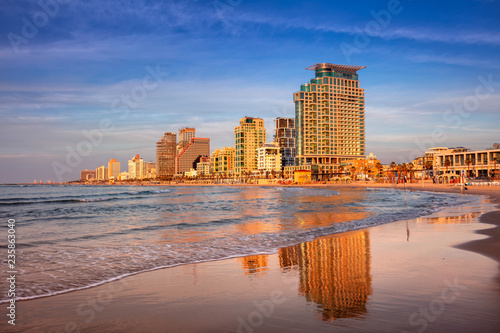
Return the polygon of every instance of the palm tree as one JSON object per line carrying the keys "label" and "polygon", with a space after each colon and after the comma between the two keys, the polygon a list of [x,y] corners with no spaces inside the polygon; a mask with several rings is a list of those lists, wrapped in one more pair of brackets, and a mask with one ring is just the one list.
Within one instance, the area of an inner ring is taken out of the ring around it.
{"label": "palm tree", "polygon": [[444,162],[444,166],[446,167],[446,173],[448,173],[448,168],[451,164],[451,161],[448,159],[447,158]]}
{"label": "palm tree", "polygon": [[393,183],[395,178],[394,171],[396,167],[396,163],[394,161],[390,163],[390,166],[391,172],[392,181]]}
{"label": "palm tree", "polygon": [[496,157],[493,158],[494,164],[493,175],[493,179],[497,178],[496,177],[496,167],[498,162],[500,162],[500,158]]}
{"label": "palm tree", "polygon": [[414,170],[414,165],[413,163],[409,163],[406,165],[408,172],[409,170],[410,176],[410,183],[412,183],[413,176]]}
{"label": "palm tree", "polygon": [[353,165],[350,169],[352,178],[355,179],[354,174],[355,176],[356,169]]}
{"label": "palm tree", "polygon": [[433,167],[433,163],[431,161],[427,161],[426,163],[425,161],[425,167],[427,171],[427,176],[430,177],[430,173],[429,172]]}
{"label": "palm tree", "polygon": [[378,172],[377,177],[380,177],[381,170],[382,168],[382,164],[379,162],[377,162],[375,168],[376,166],[376,168]]}

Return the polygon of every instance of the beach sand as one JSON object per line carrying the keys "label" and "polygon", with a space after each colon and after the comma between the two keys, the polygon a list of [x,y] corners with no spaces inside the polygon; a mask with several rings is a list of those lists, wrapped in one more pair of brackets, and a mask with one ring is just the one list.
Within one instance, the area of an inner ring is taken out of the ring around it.
{"label": "beach sand", "polygon": [[[18,302],[16,327],[1,324],[1,332],[312,332],[347,331],[382,332],[387,331],[410,332],[497,332],[500,325],[500,269],[500,212],[491,203],[485,202],[474,207],[444,210],[429,217],[391,223],[357,231],[329,236],[281,249],[276,253],[179,266],[139,274],[96,287],[45,298]],[[500,203],[500,189],[469,187],[467,194],[486,194],[494,204]],[[427,185],[423,190],[461,193],[457,187]],[[422,190],[421,185],[407,187],[407,191]],[[348,185],[353,186],[377,187],[372,184]],[[331,186],[341,191],[343,186]]]}

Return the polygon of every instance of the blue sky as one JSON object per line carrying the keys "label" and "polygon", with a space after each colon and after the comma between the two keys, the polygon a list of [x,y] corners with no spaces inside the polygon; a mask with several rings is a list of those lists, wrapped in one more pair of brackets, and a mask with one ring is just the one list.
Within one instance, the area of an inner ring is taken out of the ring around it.
{"label": "blue sky", "polygon": [[[384,162],[407,162],[430,146],[464,146],[471,149],[485,149],[500,140],[500,3],[496,1],[249,1],[242,0],[183,1],[4,0],[0,4],[0,167],[0,183],[40,180],[77,179],[82,168],[94,169],[114,157],[122,162],[122,171],[132,155],[139,154],[146,160],[155,160],[155,144],[164,132],[175,131],[184,126],[196,126],[197,136],[211,138],[211,149],[234,145],[233,129],[244,116],[263,117],[268,131],[268,141],[272,140],[273,119],[279,116],[294,116],[292,94],[313,77],[314,72],[305,70],[307,66],[321,62],[368,66],[359,72],[361,87],[365,88],[367,153],[372,152]],[[94,142],[83,132],[94,134]]]}

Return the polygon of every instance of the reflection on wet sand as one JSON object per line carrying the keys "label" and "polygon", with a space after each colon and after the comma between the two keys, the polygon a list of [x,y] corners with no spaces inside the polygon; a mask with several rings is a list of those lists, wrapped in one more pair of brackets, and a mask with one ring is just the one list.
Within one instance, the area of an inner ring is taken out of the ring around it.
{"label": "reflection on wet sand", "polygon": [[317,309],[321,314],[323,320],[329,321],[341,318],[359,317],[366,313],[366,303],[372,292],[370,269],[370,252],[369,235],[367,231],[358,231],[335,236],[323,237],[310,242],[280,249],[278,254],[281,268],[298,269],[300,275],[299,292],[310,302],[316,303]]}
{"label": "reflection on wet sand", "polygon": [[268,255],[254,255],[250,256],[243,257],[238,259],[244,271],[244,275],[249,275],[253,277],[258,277],[266,271],[268,270]]}
{"label": "reflection on wet sand", "polygon": [[478,217],[484,213],[482,212],[475,212],[473,213],[465,214],[457,216],[437,217],[425,218],[427,217],[421,218],[417,218],[417,223],[438,224],[465,224],[472,223],[476,222]]}

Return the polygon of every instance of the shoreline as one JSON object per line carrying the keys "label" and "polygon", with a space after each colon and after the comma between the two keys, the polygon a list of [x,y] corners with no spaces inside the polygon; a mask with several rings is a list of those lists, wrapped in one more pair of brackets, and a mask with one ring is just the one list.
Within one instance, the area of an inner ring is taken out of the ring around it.
{"label": "shoreline", "polygon": [[[67,308],[75,309],[75,303],[74,296],[77,300],[76,304],[84,304],[84,299],[91,295],[95,295],[97,290],[108,290],[115,287],[118,297],[122,298],[122,290],[118,290],[117,285],[130,283],[135,286],[135,280],[148,281],[153,277],[169,275],[169,272],[179,272],[204,267],[217,267],[226,265],[230,262],[238,262],[244,260],[248,257],[263,257],[258,255],[204,262],[199,264],[190,264],[174,267],[162,268],[139,273],[111,282],[107,282],[101,285],[84,289],[46,297],[20,301],[20,312],[25,306],[30,309],[33,305],[36,309],[41,304],[51,305],[54,310],[66,312],[70,319],[69,312],[62,309],[59,302],[63,300],[69,304],[73,304]],[[500,201],[500,189],[494,188],[474,188],[470,187],[466,194],[488,196],[492,203],[496,204],[497,210],[479,216],[479,223],[492,224],[493,228],[474,230],[475,234],[488,236],[488,238],[475,240],[468,241],[451,247],[482,255],[495,260],[498,266],[500,263],[500,210],[498,210]],[[350,188],[391,188],[403,190],[404,186],[389,184],[312,184],[304,187],[328,187],[333,189]],[[414,191],[431,191],[460,194],[460,187],[437,185],[433,187],[414,186],[407,186],[407,190]],[[380,226],[376,226],[351,232],[319,237],[311,243],[323,238],[342,238],[349,234],[357,234],[369,231]],[[382,225],[389,229],[394,229],[405,221],[398,221]],[[500,292],[500,270],[497,268],[497,274],[494,278],[496,287]],[[102,319],[99,325],[106,325],[104,331],[115,332]],[[276,258],[279,254],[275,253],[264,257]],[[136,293],[143,293],[144,289],[134,289]],[[65,332],[72,332],[78,330],[68,329],[67,325]],[[305,242],[291,247],[299,247],[309,242]],[[259,272],[259,264],[254,269]],[[258,261],[260,259],[253,259],[249,262]],[[83,327],[87,330],[93,326]],[[233,187],[242,185],[229,185]],[[151,290],[147,295],[152,295]]]}

